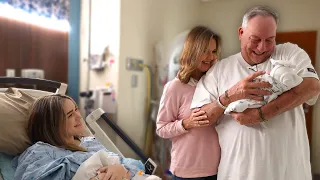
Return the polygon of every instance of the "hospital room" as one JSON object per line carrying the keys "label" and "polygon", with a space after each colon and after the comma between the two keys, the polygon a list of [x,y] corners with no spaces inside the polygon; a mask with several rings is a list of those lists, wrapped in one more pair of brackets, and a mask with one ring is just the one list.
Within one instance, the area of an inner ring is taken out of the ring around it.
{"label": "hospital room", "polygon": [[124,179],[151,180],[217,179],[223,180],[320,180],[320,102],[317,98],[320,92],[319,74],[320,70],[320,0],[98,0],[0,0],[0,180],[49,180],[53,179],[92,180],[120,180]]}

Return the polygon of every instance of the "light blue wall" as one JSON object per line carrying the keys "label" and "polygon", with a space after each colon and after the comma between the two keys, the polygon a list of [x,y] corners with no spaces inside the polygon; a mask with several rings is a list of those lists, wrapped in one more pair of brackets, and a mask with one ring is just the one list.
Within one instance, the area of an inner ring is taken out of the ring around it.
{"label": "light blue wall", "polygon": [[69,39],[68,60],[68,95],[72,97],[78,104],[79,100],[79,73],[80,65],[79,67],[80,49],[80,16],[81,4],[81,0],[70,0],[70,11],[69,18],[71,29],[70,33],[69,34]]}

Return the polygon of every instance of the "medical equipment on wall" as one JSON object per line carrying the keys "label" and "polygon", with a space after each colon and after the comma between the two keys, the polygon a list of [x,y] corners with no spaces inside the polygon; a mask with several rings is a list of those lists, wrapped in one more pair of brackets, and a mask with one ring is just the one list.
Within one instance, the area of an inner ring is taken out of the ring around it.
{"label": "medical equipment on wall", "polygon": [[22,69],[21,72],[21,77],[26,78],[33,78],[44,79],[44,70],[40,69]]}
{"label": "medical equipment on wall", "polygon": [[89,0],[88,5],[89,3],[88,22],[88,49],[87,56],[84,60],[87,64],[86,81],[86,90],[88,94],[90,90],[90,81],[91,71],[103,71],[107,65],[107,57],[108,59],[110,55],[109,46],[106,46],[101,54],[99,53],[93,53],[92,50],[92,25],[92,5],[93,1],[91,0]]}
{"label": "medical equipment on wall", "polygon": [[100,108],[105,112],[111,114],[115,114],[116,112],[116,103],[114,90],[112,85],[108,83],[104,86],[100,87],[96,87],[95,89],[80,93],[80,97],[85,97],[85,107],[86,115],[90,114],[93,110]]}
{"label": "medical equipment on wall", "polygon": [[103,70],[107,65],[107,59],[110,55],[109,48],[109,46],[106,46],[103,53],[102,54],[101,56],[100,54],[92,55],[90,53],[89,64],[89,68],[92,70]]}
{"label": "medical equipment on wall", "polygon": [[89,61],[90,69],[93,70],[103,70],[107,63],[104,61],[103,56],[99,55],[91,55]]}

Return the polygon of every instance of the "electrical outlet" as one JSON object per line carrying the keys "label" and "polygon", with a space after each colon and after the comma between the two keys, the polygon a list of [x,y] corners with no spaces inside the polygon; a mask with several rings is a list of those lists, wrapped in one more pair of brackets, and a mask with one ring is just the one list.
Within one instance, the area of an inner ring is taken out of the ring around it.
{"label": "electrical outlet", "polygon": [[143,64],[143,60],[132,58],[127,58],[126,65],[127,70],[138,71],[143,71],[143,67],[141,66],[139,66]]}

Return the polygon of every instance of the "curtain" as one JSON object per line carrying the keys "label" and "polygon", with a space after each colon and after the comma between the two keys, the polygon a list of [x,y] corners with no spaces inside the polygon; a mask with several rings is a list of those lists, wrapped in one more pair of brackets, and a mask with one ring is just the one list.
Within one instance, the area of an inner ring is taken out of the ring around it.
{"label": "curtain", "polygon": [[4,3],[6,3],[14,7],[14,8],[18,8],[30,13],[35,13],[40,16],[44,16],[50,18],[61,20],[68,20],[69,12],[69,0],[4,0]]}

